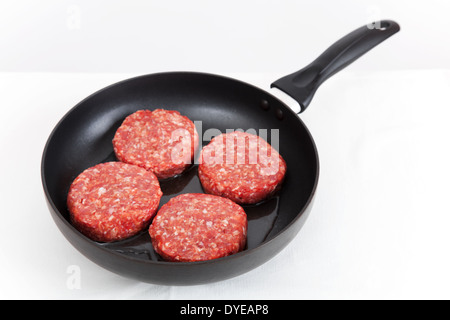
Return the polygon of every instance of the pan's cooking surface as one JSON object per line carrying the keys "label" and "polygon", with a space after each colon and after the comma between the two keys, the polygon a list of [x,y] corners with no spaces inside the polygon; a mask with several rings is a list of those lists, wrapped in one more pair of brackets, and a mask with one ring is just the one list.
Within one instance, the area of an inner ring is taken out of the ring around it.
{"label": "pan's cooking surface", "polygon": [[[69,216],[66,205],[66,198],[69,187],[74,178],[85,169],[101,162],[115,161],[112,145],[112,138],[125,117],[139,109],[153,109],[160,108],[176,110],[196,122],[202,144],[206,145],[216,132],[224,132],[228,129],[256,130],[267,129],[269,143],[271,130],[279,130],[279,151],[287,163],[287,171],[285,181],[282,188],[276,196],[258,205],[244,207],[248,215],[249,222],[248,239],[248,249],[256,248],[265,241],[271,239],[292,222],[302,211],[312,196],[317,181],[318,160],[313,141],[305,127],[296,114],[266,92],[238,81],[218,76],[193,73],[165,73],[131,79],[109,87],[87,98],[67,114],[56,127],[49,140],[43,161],[44,183],[52,203],[68,222]],[[161,260],[153,251],[147,230],[130,239],[114,243],[96,245],[144,260]],[[164,194],[160,205],[166,203],[170,198],[182,193],[193,192],[203,192],[197,174],[197,165],[193,165],[188,171],[176,178],[160,182]]]}
{"label": "pan's cooking surface", "polygon": [[[246,249],[250,249],[255,248],[263,242],[264,242],[272,229],[278,215],[278,208],[279,196],[278,194],[268,200],[256,205],[249,205],[243,206],[247,214],[248,220],[248,233]],[[127,240],[110,243],[100,244],[104,247],[122,254],[145,260],[164,261],[154,250],[150,242],[150,238],[147,230],[146,230]],[[204,193],[197,173],[198,165],[193,165],[187,171],[175,178],[161,181],[161,188],[163,192],[163,196],[160,203],[160,207],[169,201],[171,198],[184,193]],[[112,161],[117,161],[113,151],[103,162]]]}

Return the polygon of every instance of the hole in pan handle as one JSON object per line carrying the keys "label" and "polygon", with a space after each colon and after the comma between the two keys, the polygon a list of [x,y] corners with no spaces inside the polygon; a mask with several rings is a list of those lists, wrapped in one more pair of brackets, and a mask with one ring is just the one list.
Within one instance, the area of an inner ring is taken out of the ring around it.
{"label": "hole in pan handle", "polygon": [[300,113],[304,111],[311,101],[318,87],[327,79],[350,64],[370,50],[400,30],[399,24],[390,20],[383,20],[360,27],[339,40],[332,45],[314,61],[304,68],[294,73],[284,77],[272,83],[271,87],[274,87],[286,93],[298,102],[301,107]]}

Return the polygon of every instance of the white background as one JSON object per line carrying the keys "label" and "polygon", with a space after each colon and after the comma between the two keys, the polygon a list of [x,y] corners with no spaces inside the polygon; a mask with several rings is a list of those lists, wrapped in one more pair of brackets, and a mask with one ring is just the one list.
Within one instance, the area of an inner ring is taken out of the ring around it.
{"label": "white background", "polygon": [[[1,0],[0,6],[0,104],[2,120],[0,128],[0,216],[0,298],[53,299],[320,299],[450,299],[450,231],[449,181],[450,57],[448,1],[349,1],[240,0],[218,1],[205,0],[129,1]],[[392,19],[400,22],[402,31],[323,84],[306,112],[300,116],[311,131],[318,146],[321,163],[320,183],[312,213],[299,235],[274,259],[247,274],[222,282],[192,287],[170,287],[141,283],[118,276],[99,267],[84,257],[66,241],[53,222],[46,207],[40,179],[40,161],[46,139],[60,118],[79,101],[102,87],[131,76],[161,71],[192,70],[229,75],[268,89],[271,82],[308,64],[330,45],[350,31],[376,19]],[[80,270],[80,288],[70,287],[70,271]]]}

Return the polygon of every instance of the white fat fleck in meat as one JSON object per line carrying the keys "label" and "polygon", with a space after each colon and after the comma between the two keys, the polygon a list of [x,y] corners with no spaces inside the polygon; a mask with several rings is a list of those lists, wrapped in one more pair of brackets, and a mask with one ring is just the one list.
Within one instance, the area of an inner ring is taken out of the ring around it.
{"label": "white fat fleck in meat", "polygon": [[100,187],[98,190],[98,196],[100,196],[104,194],[105,192],[106,194],[106,189],[104,187]]}

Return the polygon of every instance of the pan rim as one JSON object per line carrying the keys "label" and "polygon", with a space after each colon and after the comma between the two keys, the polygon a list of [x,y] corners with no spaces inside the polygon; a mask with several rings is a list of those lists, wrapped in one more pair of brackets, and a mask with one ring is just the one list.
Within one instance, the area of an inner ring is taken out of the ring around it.
{"label": "pan rim", "polygon": [[[122,80],[109,85],[98,90],[83,99],[65,113],[52,130],[46,142],[41,159],[41,181],[47,201],[60,220],[78,237],[82,239],[91,246],[124,260],[129,260],[130,262],[154,265],[168,266],[180,268],[208,264],[218,264],[225,260],[230,261],[234,259],[239,259],[252,254],[268,246],[294,225],[303,215],[312,202],[316,193],[320,174],[320,164],[318,152],[316,144],[308,128],[299,116],[289,107],[285,103],[269,92],[246,82],[231,77],[210,73],[191,71],[168,71],[141,75]],[[71,223],[64,218],[62,214],[53,201],[47,186],[45,167],[49,146],[53,139],[57,131],[65,120],[86,101],[99,94],[115,86],[132,81],[147,77],[162,76],[169,76],[192,75],[213,77],[235,82],[239,83],[248,87],[256,89],[269,95],[284,107],[283,112],[287,112],[296,117],[306,132],[312,145],[316,161],[316,172],[313,187],[305,204],[292,221],[291,221],[272,238],[265,241],[253,248],[241,251],[232,255],[210,260],[190,262],[178,262],[147,260],[143,260],[132,256],[122,254],[106,247],[97,242],[90,239],[77,230]],[[269,260],[281,251],[281,250],[268,259]]]}

